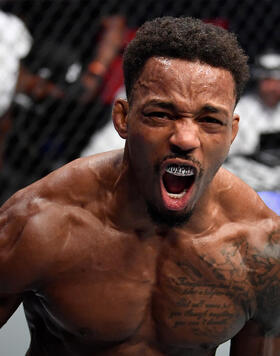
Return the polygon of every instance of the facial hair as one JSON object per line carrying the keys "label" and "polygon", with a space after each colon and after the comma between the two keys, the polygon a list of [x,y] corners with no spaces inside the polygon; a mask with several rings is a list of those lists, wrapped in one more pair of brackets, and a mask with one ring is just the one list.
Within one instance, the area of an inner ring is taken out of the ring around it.
{"label": "facial hair", "polygon": [[159,209],[153,204],[149,202],[147,202],[147,211],[151,219],[156,225],[161,226],[166,226],[171,228],[176,227],[180,227],[184,225],[188,222],[192,215],[194,209],[188,211],[183,213],[174,212],[170,211],[162,211]]}

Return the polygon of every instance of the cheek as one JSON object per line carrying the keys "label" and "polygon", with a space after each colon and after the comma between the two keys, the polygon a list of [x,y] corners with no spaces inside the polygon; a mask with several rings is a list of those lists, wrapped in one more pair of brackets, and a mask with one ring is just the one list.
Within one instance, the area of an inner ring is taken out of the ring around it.
{"label": "cheek", "polygon": [[233,131],[233,128],[229,127],[227,127],[219,134],[215,135],[214,134],[212,138],[213,146],[218,150],[222,151],[226,151],[230,148]]}
{"label": "cheek", "polygon": [[130,162],[134,172],[136,180],[139,182],[139,189],[146,192],[150,191],[151,187],[158,183],[158,169],[163,157],[167,154],[164,143],[164,139],[158,129],[154,130],[149,128],[142,128],[140,131],[138,128],[130,131],[127,141],[127,145]]}
{"label": "cheek", "polygon": [[158,155],[159,155],[161,150],[164,145],[165,139],[165,133],[163,128],[154,128],[144,125],[140,123],[137,127],[131,127],[128,135],[127,142],[129,149],[130,153],[135,157],[139,157],[139,159],[143,160],[143,158],[148,159],[151,161],[155,160]]}
{"label": "cheek", "polygon": [[207,154],[209,164],[214,167],[215,170],[218,167],[223,163],[227,156],[229,151],[231,140],[231,136],[229,135],[225,138],[224,136],[223,138],[219,137],[212,137],[211,141],[208,146],[208,150],[206,147],[206,156]]}
{"label": "cheek", "polygon": [[127,143],[130,161],[131,161],[131,165],[134,169],[134,171],[138,173],[136,174],[141,176],[146,174],[147,170],[151,164],[151,150],[152,152],[151,144],[147,141],[145,137],[139,133],[132,134],[132,132],[127,139]]}
{"label": "cheek", "polygon": [[213,141],[213,148],[216,152],[220,153],[220,155],[227,153],[230,147],[231,139],[231,135],[227,135],[227,136],[222,138],[218,138],[214,140]]}
{"label": "cheek", "polygon": [[147,150],[147,148],[148,144],[146,138],[145,140],[145,136],[140,133],[134,132],[136,133],[131,132],[133,133],[129,133],[129,135],[127,139],[127,143],[129,148],[129,152],[134,156],[142,156]]}
{"label": "cheek", "polygon": [[155,158],[156,149],[152,142],[148,141],[144,136],[138,133],[139,134],[130,135],[127,141],[127,145],[130,164],[134,175],[135,183],[137,185],[138,189],[144,196],[149,197],[151,194],[151,187],[154,187],[155,180],[156,174],[155,176],[156,156]]}

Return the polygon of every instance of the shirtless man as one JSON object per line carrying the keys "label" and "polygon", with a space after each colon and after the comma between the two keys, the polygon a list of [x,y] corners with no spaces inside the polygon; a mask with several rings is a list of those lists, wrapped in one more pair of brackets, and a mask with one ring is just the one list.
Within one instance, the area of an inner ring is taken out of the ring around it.
{"label": "shirtless man", "polygon": [[218,345],[231,338],[231,356],[275,356],[280,354],[280,280],[280,220],[247,185],[221,167],[238,129],[238,116],[232,113],[248,76],[247,59],[234,37],[224,30],[189,18],[161,18],[144,24],[125,52],[124,67],[128,101],[116,100],[113,114],[116,130],[126,141],[125,149],[76,160],[17,193],[5,203],[1,211],[0,256],[0,319],[3,326],[22,300],[31,333],[31,343],[27,356],[125,356],[148,355],[213,356]]}

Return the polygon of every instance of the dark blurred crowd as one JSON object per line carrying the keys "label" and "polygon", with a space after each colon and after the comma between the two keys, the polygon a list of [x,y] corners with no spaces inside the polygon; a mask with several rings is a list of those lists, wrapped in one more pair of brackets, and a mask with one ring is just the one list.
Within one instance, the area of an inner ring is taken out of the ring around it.
{"label": "dark blurred crowd", "polygon": [[0,181],[1,186],[0,201],[4,201],[15,191],[41,177],[63,164],[80,156],[123,146],[111,123],[111,107],[116,96],[125,96],[122,72],[122,53],[137,29],[146,19],[164,15],[189,15],[198,17],[236,32],[245,50],[249,54],[252,71],[252,80],[236,109],[241,116],[239,136],[232,148],[226,167],[231,170],[258,190],[280,190],[280,64],[279,23],[272,18],[260,27],[264,11],[272,15],[276,12],[280,13],[280,3],[272,0],[263,0],[252,7],[252,2],[224,1],[171,2],[166,0],[161,2],[125,0],[121,3],[113,0],[102,1],[86,0],[0,0],[0,77],[1,81],[0,114],[0,158],[1,162]]}

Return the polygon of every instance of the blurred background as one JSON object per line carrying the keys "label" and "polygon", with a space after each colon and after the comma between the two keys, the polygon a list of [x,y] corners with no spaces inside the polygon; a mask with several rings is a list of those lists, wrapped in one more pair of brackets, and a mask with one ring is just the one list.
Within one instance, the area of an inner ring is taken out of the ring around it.
{"label": "blurred background", "polygon": [[[226,28],[235,33],[249,57],[252,70],[252,79],[247,88],[247,94],[256,94],[260,77],[272,76],[276,77],[275,81],[280,82],[280,56],[277,64],[277,55],[280,50],[280,2],[276,0],[198,0],[194,1],[182,0],[144,0],[140,1],[124,0],[0,0],[0,29],[0,90],[2,99],[0,101],[0,152],[1,156],[0,183],[0,203],[4,202],[11,194],[63,164],[84,154],[120,145],[118,138],[112,138],[104,128],[111,119],[111,106],[116,95],[122,94],[122,80],[121,57],[126,44],[133,38],[136,30],[145,20],[164,15],[193,16]],[[273,127],[268,117],[267,127],[255,133],[256,123],[261,117],[251,105],[242,105],[242,119],[248,123],[243,131],[253,133],[255,145],[243,152],[235,149],[233,156],[243,155],[242,160],[236,159],[228,163],[230,169],[238,173],[244,170],[243,179],[252,172],[252,163],[258,163],[248,182],[257,190],[278,190],[280,186],[279,157],[266,157],[265,167],[258,157],[260,131],[272,133],[280,131],[279,103],[280,99],[280,88],[270,89],[269,95],[274,96],[274,101],[267,106],[269,118],[274,113]],[[263,147],[273,141],[272,149],[276,150],[279,145],[279,135],[263,137]],[[260,56],[269,52],[272,56],[265,64],[259,61]],[[247,145],[248,140],[246,136],[243,140],[243,147]],[[98,148],[93,147],[98,141],[102,141]]]}
{"label": "blurred background", "polygon": [[[251,79],[236,109],[241,116],[240,133],[231,151],[225,166],[237,174],[265,197],[275,211],[280,212],[278,196],[280,189],[280,0],[175,0],[121,0],[0,0],[0,204],[10,197],[14,192],[40,178],[62,165],[78,157],[122,146],[123,142],[115,135],[111,122],[111,107],[116,97],[124,96],[122,72],[122,53],[140,25],[146,20],[165,15],[182,16],[193,16],[235,32],[249,59]],[[24,355],[24,350],[5,353],[3,343],[0,338],[0,355],[11,356]],[[22,321],[16,317],[10,324],[19,325]],[[17,334],[13,328],[13,338]]]}

